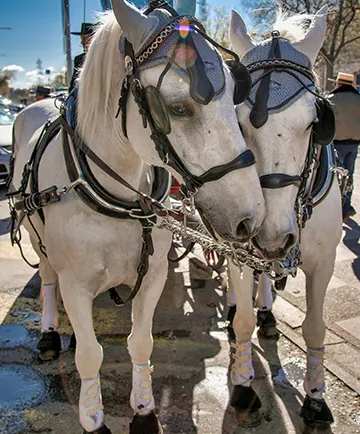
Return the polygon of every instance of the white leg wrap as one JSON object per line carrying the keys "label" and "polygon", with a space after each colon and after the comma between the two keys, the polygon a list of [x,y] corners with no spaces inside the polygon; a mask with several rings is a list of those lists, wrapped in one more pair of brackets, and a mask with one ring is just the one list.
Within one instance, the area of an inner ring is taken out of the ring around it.
{"label": "white leg wrap", "polygon": [[232,283],[231,277],[228,270],[227,275],[227,290],[226,294],[227,306],[229,307],[234,306],[236,305],[236,301]]}
{"label": "white leg wrap", "polygon": [[41,331],[46,332],[52,330],[56,330],[58,327],[58,310],[56,292],[56,285],[42,285],[41,289],[42,309],[42,316]]}
{"label": "white leg wrap", "polygon": [[248,341],[236,341],[236,343],[231,343],[231,355],[233,362],[231,368],[231,380],[233,385],[240,385],[249,387],[254,377],[254,370],[252,364],[252,344],[250,340]]}
{"label": "white leg wrap", "polygon": [[256,303],[260,311],[269,311],[272,309],[273,299],[272,301],[271,283],[270,279],[265,275],[263,274],[259,276],[258,289],[258,294],[257,298]]}
{"label": "white leg wrap", "polygon": [[130,399],[131,406],[136,414],[140,414],[144,415],[148,413],[155,408],[154,400],[152,392],[152,386],[151,373],[153,372],[153,368],[151,367],[150,362],[147,364],[140,364],[140,365],[133,363],[133,373],[132,382],[133,386]]}
{"label": "white leg wrap", "polygon": [[102,426],[104,417],[103,413],[103,409],[101,393],[100,380],[99,374],[94,378],[81,379],[81,387],[79,403],[79,416],[80,422],[84,429],[89,432],[96,430]]}
{"label": "white leg wrap", "polygon": [[323,366],[324,358],[324,348],[316,349],[307,348],[307,370],[304,381],[304,388],[307,394],[311,397],[317,399],[322,399],[325,392],[324,365]]}

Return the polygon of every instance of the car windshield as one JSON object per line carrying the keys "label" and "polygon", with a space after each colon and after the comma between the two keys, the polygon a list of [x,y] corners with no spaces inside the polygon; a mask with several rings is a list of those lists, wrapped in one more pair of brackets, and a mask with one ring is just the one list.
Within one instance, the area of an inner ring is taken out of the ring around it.
{"label": "car windshield", "polygon": [[0,125],[11,125],[14,123],[15,117],[15,116],[11,114],[12,113],[0,109]]}

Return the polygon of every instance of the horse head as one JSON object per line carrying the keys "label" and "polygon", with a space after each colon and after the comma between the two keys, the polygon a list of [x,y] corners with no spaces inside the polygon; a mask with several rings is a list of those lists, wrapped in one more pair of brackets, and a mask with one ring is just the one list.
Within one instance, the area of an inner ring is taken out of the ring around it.
{"label": "horse head", "polygon": [[[233,10],[231,21],[231,43],[252,76],[252,89],[247,101],[237,107],[237,114],[240,126],[246,142],[256,155],[257,165],[266,205],[266,216],[259,232],[254,242],[268,259],[283,258],[288,250],[298,242],[297,214],[299,210],[301,197],[299,193],[303,187],[304,178],[311,152],[317,149],[318,144],[327,144],[332,140],[333,122],[331,111],[317,89],[315,77],[312,70],[315,60],[325,38],[327,7],[325,6],[314,16],[279,17],[270,38],[259,43],[254,43],[248,34],[244,20]],[[328,127],[322,123],[324,114],[320,106],[329,111]]]}
{"label": "horse head", "polygon": [[[232,74],[214,47],[204,36],[201,24],[190,16],[180,17],[165,8],[157,8],[144,14],[124,0],[113,0],[113,13],[105,15],[94,37],[81,75],[79,91],[79,129],[85,140],[93,140],[95,136],[106,143],[105,137],[110,137],[107,145],[121,147],[125,163],[130,165],[129,156],[134,151],[133,160],[137,156],[146,163],[168,168],[175,177],[182,179],[188,192],[194,195],[195,202],[215,231],[222,237],[230,241],[246,241],[257,232],[264,217],[264,202],[252,155],[240,133],[234,105],[235,82]],[[115,119],[120,91],[125,78],[129,91],[123,108],[126,112],[126,128],[122,128],[121,119]],[[140,102],[145,99],[145,106]]]}

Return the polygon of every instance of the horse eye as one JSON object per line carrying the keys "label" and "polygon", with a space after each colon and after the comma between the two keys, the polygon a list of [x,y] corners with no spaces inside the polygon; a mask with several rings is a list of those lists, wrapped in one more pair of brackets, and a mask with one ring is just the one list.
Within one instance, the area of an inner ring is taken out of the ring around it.
{"label": "horse eye", "polygon": [[192,111],[186,104],[178,103],[174,103],[169,105],[169,110],[170,108],[171,113],[177,116],[191,116],[193,115]]}

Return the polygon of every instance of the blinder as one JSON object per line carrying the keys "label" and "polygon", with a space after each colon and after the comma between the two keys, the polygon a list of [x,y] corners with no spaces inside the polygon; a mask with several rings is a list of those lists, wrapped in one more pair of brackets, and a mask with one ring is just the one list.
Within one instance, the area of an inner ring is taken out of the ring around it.
{"label": "blinder", "polygon": [[313,142],[324,146],[329,144],[333,141],[335,134],[335,117],[333,108],[330,102],[325,98],[317,98],[316,103],[316,107],[318,122],[313,124]]}
{"label": "blinder", "polygon": [[144,90],[145,96],[150,114],[155,125],[157,129],[161,132],[166,135],[170,134],[171,130],[171,124],[170,119],[166,105],[163,99],[159,90],[153,86],[149,85]]}
{"label": "blinder", "polygon": [[[145,96],[151,116],[157,129],[167,136],[171,131],[171,123],[167,108],[159,89],[151,85],[144,88]],[[234,98],[234,105],[241,104],[250,94],[252,82],[251,81],[251,77],[247,69],[243,64],[236,60],[227,60],[226,63],[230,70],[235,81]]]}
{"label": "blinder", "polygon": [[230,70],[235,81],[234,98],[234,105],[238,105],[245,101],[248,97],[250,93],[252,87],[252,83],[251,76],[246,67],[242,63],[237,60],[226,60],[225,64],[226,63]]}

